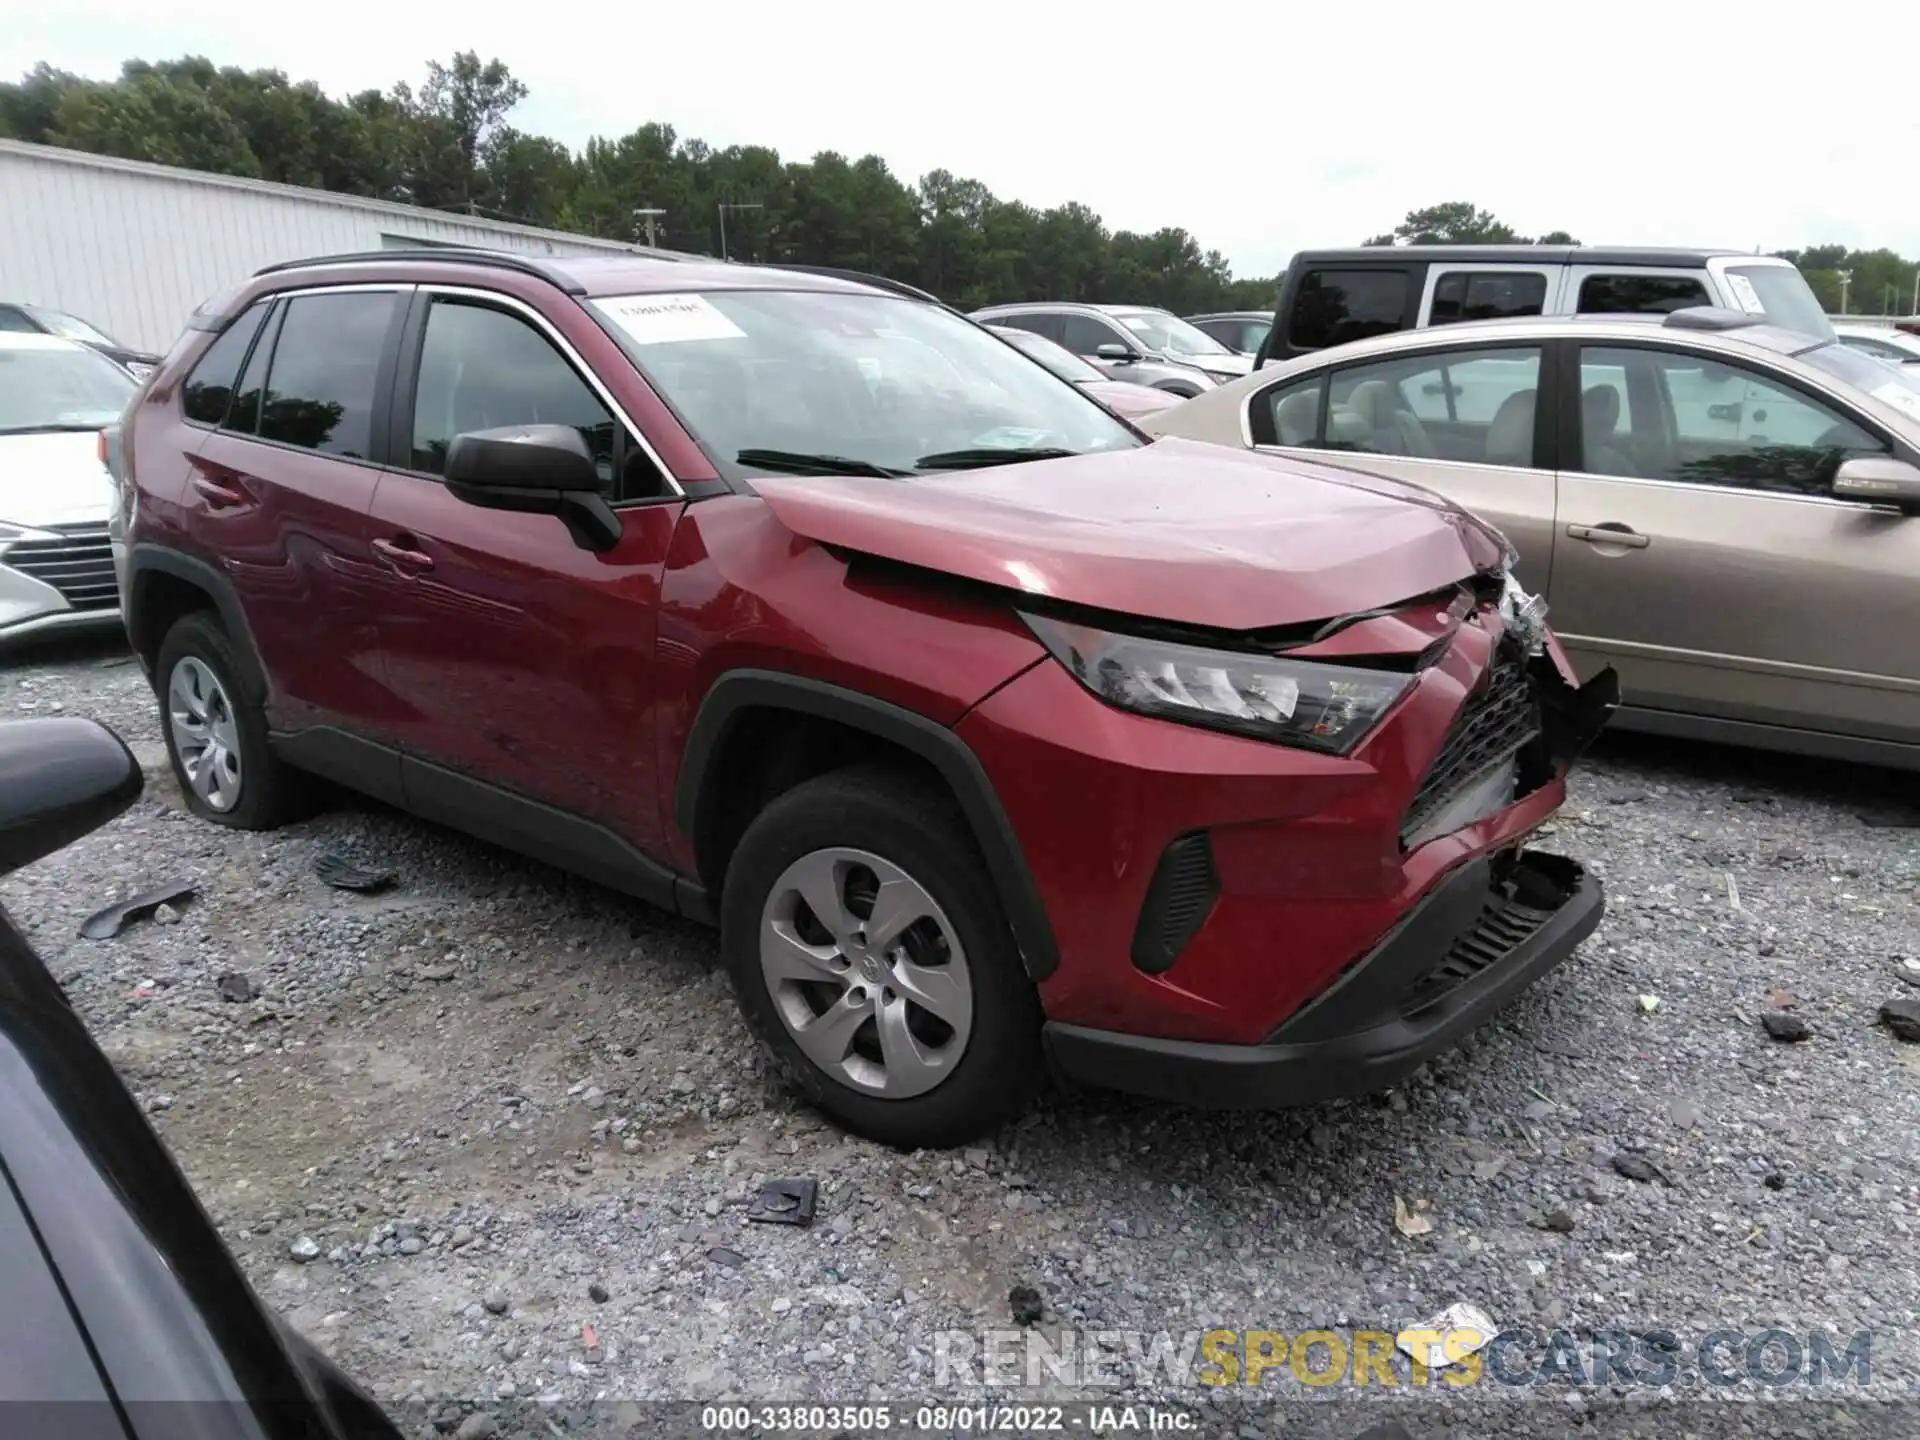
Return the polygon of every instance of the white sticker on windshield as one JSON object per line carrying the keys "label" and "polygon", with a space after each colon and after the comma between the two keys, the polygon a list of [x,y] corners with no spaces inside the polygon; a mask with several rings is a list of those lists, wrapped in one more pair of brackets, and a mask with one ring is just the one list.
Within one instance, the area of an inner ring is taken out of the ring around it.
{"label": "white sticker on windshield", "polygon": [[1736,271],[1727,271],[1724,277],[1738,307],[1747,313],[1761,315],[1766,313],[1764,304],[1751,280],[1747,276]]}
{"label": "white sticker on windshield", "polygon": [[1895,382],[1878,387],[1871,392],[1876,398],[1899,409],[1908,414],[1920,419],[1920,393],[1899,382]]}
{"label": "white sticker on windshield", "polygon": [[627,296],[593,302],[634,342],[643,345],[718,339],[744,338],[744,332],[700,294],[680,293]]}

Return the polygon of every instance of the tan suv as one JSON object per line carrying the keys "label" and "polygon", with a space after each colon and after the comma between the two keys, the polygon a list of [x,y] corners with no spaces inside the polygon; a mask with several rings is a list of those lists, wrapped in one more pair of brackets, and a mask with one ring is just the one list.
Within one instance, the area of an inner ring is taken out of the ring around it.
{"label": "tan suv", "polygon": [[1920,768],[1920,380],[1841,345],[1759,323],[1754,316],[1703,307],[1660,317],[1556,317],[1477,322],[1383,336],[1273,366],[1140,422],[1150,431],[1305,457],[1425,485],[1499,525],[1518,551],[1521,582],[1546,596],[1561,640],[1583,674],[1610,663],[1619,672],[1623,701],[1616,725]]}

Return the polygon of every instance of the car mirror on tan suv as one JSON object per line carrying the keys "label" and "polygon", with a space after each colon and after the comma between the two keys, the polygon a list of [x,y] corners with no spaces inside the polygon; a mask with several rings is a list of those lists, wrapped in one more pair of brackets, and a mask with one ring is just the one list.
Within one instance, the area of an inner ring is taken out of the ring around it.
{"label": "car mirror on tan suv", "polygon": [[477,506],[522,513],[551,514],[563,520],[577,545],[596,552],[610,549],[621,537],[621,524],[600,491],[600,480],[592,455],[577,429],[563,425],[533,424],[466,432],[457,435],[449,446],[443,474],[447,488],[456,498]]}
{"label": "car mirror on tan suv", "polygon": [[1841,464],[1833,481],[1832,492],[1836,498],[1897,510],[1906,515],[1920,515],[1920,468],[1906,461],[1890,457],[1874,456],[1848,459]]}

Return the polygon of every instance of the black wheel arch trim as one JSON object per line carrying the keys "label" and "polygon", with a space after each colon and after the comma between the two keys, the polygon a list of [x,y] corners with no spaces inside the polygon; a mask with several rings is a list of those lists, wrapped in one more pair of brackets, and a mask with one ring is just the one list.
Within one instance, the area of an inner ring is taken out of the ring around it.
{"label": "black wheel arch trim", "polygon": [[1059,964],[1057,944],[1037,887],[1016,834],[981,763],[964,741],[949,728],[914,711],[829,683],[777,671],[738,668],[717,678],[699,708],[683,751],[675,796],[675,816],[680,830],[693,841],[713,796],[714,765],[734,721],[746,709],[784,709],[841,723],[897,745],[931,764],[951,788],[982,852],[1030,977],[1037,983],[1051,975]]}
{"label": "black wheel arch trim", "polygon": [[[161,573],[186,582],[207,594],[232,644],[249,704],[263,704],[269,693],[267,675],[244,610],[231,580],[210,562],[152,542],[139,542],[132,547],[128,555],[127,593],[123,598],[124,624],[138,652],[141,642],[143,577]],[[164,641],[164,635],[145,636],[155,649]]]}

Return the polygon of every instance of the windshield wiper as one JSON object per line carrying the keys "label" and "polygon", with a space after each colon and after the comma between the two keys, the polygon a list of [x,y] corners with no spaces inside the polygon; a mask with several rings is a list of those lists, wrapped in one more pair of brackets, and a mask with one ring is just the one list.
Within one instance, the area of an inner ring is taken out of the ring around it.
{"label": "windshield wiper", "polygon": [[738,452],[734,458],[740,464],[776,472],[800,475],[854,475],[884,478],[903,478],[911,472],[889,468],[870,461],[829,454],[812,454],[775,449],[749,448]]}
{"label": "windshield wiper", "polygon": [[1039,460],[1066,458],[1084,453],[1064,448],[981,447],[941,452],[921,457],[915,462],[916,470],[951,470],[977,468]]}

